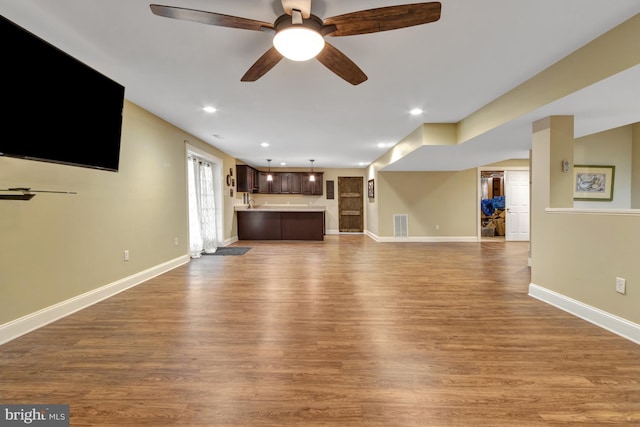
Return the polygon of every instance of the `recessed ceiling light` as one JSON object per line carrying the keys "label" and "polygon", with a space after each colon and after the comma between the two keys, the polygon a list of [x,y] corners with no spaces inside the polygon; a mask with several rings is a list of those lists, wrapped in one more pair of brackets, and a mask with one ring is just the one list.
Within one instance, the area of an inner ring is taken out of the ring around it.
{"label": "recessed ceiling light", "polygon": [[209,113],[213,113],[217,111],[215,107],[211,106],[205,106],[203,109],[204,111]]}
{"label": "recessed ceiling light", "polygon": [[286,166],[286,162],[281,162],[280,165],[282,166]]}
{"label": "recessed ceiling light", "polygon": [[264,148],[269,147],[269,143],[265,142],[263,142],[260,144],[262,148],[263,146]]}
{"label": "recessed ceiling light", "polygon": [[364,166],[368,164],[365,162],[359,162],[358,165],[360,166]]}
{"label": "recessed ceiling light", "polygon": [[423,113],[424,111],[422,109],[418,108],[415,108],[410,111],[411,116],[412,115],[419,115]]}

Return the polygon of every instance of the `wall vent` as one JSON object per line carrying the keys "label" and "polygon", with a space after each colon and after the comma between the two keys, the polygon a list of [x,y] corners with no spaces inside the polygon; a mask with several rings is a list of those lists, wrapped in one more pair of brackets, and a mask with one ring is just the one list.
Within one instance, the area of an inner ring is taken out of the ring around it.
{"label": "wall vent", "polygon": [[408,214],[393,214],[394,232],[394,237],[408,237]]}

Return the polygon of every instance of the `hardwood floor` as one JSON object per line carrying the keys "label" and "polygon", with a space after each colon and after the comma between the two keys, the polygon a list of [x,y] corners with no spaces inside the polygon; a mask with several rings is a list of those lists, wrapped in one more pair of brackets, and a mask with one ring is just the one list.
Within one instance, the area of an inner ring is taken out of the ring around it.
{"label": "hardwood floor", "polygon": [[327,236],[325,242],[237,242],[253,248],[243,256],[206,256],[0,347],[0,404],[23,403],[70,404],[71,426],[423,426],[583,426],[640,425],[640,346],[527,296],[530,277],[527,265],[527,243],[378,243],[362,235]]}

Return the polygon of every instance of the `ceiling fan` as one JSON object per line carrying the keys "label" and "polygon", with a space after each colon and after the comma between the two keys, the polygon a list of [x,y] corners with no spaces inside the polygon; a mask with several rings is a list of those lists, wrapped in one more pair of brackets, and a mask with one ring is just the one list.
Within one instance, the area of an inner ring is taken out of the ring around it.
{"label": "ceiling fan", "polygon": [[325,36],[337,37],[372,33],[397,29],[434,22],[440,19],[441,2],[417,3],[384,7],[358,11],[328,18],[324,20],[311,13],[311,0],[281,0],[285,12],[272,23],[206,11],[153,4],[149,6],[155,15],[176,19],[197,22],[210,25],[266,32],[274,35],[273,46],[254,63],[240,81],[256,81],[270,70],[284,57],[294,60],[307,60],[314,57],[334,73],[351,84],[358,85],[368,79],[361,69],[344,54],[332,45],[324,40]]}

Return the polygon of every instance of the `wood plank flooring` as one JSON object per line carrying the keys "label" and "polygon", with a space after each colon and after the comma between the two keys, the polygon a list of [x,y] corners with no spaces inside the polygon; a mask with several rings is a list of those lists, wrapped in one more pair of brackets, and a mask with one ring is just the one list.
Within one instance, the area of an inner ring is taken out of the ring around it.
{"label": "wood plank flooring", "polygon": [[327,236],[325,242],[237,242],[253,248],[243,256],[206,256],[0,347],[0,403],[70,404],[71,426],[374,426],[593,426],[640,425],[640,346],[527,296],[530,274],[527,265],[527,243],[378,243],[363,235]]}

